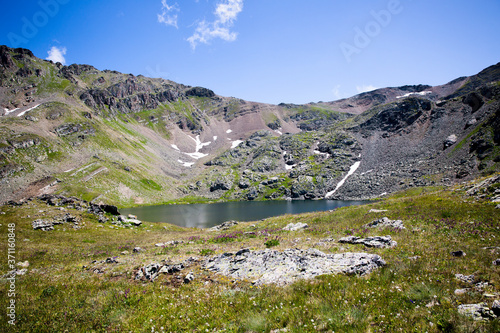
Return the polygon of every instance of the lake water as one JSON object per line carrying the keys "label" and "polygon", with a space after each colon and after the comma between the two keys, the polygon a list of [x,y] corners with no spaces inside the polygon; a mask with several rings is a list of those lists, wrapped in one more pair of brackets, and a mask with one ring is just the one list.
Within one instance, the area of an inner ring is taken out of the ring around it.
{"label": "lake water", "polygon": [[368,201],[305,200],[307,201],[254,201],[232,202],[205,204],[193,204],[171,205],[151,206],[128,208],[120,209],[120,214],[125,215],[131,214],[137,216],[139,220],[150,222],[165,222],[184,227],[209,228],[230,220],[243,221],[254,221],[276,216],[287,214],[295,214],[318,211],[327,211],[346,206],[365,204]]}

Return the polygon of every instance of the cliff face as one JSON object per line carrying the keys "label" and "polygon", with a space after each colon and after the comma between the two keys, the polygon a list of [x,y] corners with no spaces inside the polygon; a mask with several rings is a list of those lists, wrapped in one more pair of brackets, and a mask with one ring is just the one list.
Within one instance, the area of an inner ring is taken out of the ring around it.
{"label": "cliff face", "polygon": [[[0,202],[47,192],[56,192],[123,204],[157,203],[191,196],[215,199],[240,199],[244,200],[290,198],[301,199],[324,198],[327,194],[334,198],[369,198],[413,186],[450,183],[498,171],[500,134],[499,127],[500,64],[492,66],[475,76],[458,79],[438,87],[420,85],[381,89],[334,102],[300,105],[287,104],[271,105],[218,96],[211,89],[187,86],[166,80],[129,75],[107,70],[101,71],[89,65],[64,66],[36,58],[29,50],[0,46]],[[332,192],[356,163],[356,168],[342,186]]]}

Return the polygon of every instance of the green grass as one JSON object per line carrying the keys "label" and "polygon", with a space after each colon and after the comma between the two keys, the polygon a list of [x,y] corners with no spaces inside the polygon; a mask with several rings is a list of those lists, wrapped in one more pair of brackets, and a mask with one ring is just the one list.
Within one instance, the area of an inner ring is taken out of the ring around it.
{"label": "green grass", "polygon": [[[16,223],[16,261],[29,261],[28,274],[16,277],[17,324],[14,331],[5,320],[0,321],[0,332],[163,332],[265,332],[285,328],[290,332],[499,332],[499,320],[475,322],[457,313],[458,304],[486,302],[490,305],[493,299],[482,295],[500,293],[500,269],[491,264],[500,254],[494,247],[498,245],[500,212],[493,204],[472,200],[459,191],[449,191],[438,188],[422,188],[409,190],[369,205],[345,207],[334,211],[282,216],[255,222],[241,223],[229,230],[213,232],[158,223],[145,223],[139,228],[119,228],[108,223],[100,224],[93,215],[68,208],[64,212],[35,200],[20,207],[1,206],[0,233],[6,240],[8,223]],[[304,249],[315,247],[327,253],[350,252],[377,253],[387,262],[386,266],[365,277],[326,275],[307,281],[300,281],[288,286],[253,286],[250,281],[239,281],[205,271],[196,265],[180,273],[162,275],[154,282],[145,283],[133,280],[135,270],[150,263],[165,260],[175,263],[192,256],[207,257],[246,248],[264,250],[273,239],[273,249],[299,248]],[[389,235],[399,244],[393,249],[376,249],[333,242],[319,243],[324,238],[337,239],[347,234],[364,236]],[[75,230],[68,225],[59,225],[51,232],[36,231],[31,228],[31,220],[63,215],[67,212],[79,216],[81,229]],[[460,296],[454,294],[455,289],[468,287],[454,278],[457,273],[473,276],[490,284],[483,292],[470,292]],[[383,216],[404,221],[406,231],[366,229],[363,225]],[[297,232],[285,232],[280,229],[291,222],[305,222],[310,228]],[[176,283],[176,275],[185,276],[191,270],[196,279],[189,284]],[[182,244],[163,248],[154,247],[155,243],[182,239]],[[8,284],[4,278],[0,285],[0,299],[7,301]],[[2,276],[8,271],[7,260],[1,260],[0,267]],[[453,257],[450,253],[459,249],[468,254],[461,258]],[[117,257],[118,264],[99,263],[110,257]],[[0,251],[7,254],[7,242],[0,242]],[[368,213],[371,208],[389,210],[384,213]],[[144,250],[139,253],[131,253],[136,245]],[[100,268],[104,273],[94,273],[93,268]]]}

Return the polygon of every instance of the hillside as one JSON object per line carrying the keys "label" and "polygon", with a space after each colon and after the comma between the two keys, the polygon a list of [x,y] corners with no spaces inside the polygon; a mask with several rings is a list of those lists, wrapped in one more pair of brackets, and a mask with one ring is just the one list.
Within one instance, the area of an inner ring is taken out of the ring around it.
{"label": "hillside", "polygon": [[[422,85],[380,89],[335,102],[300,105],[286,104],[272,105],[219,96],[207,88],[187,86],[166,80],[96,69],[89,65],[61,65],[37,58],[28,50],[0,46],[0,152],[1,202],[16,200],[46,193],[55,193],[125,206],[176,201],[290,199],[367,199],[417,186],[448,185],[499,171],[500,152],[498,146],[500,138],[499,114],[500,76],[497,64],[472,77],[460,78],[442,86],[433,87]],[[341,187],[336,187],[347,174],[351,175]]]}

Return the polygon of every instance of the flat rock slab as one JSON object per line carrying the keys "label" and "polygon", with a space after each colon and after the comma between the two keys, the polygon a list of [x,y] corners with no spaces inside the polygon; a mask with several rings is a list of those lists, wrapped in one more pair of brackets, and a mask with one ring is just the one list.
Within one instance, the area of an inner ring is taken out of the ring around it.
{"label": "flat rock slab", "polygon": [[227,230],[233,226],[240,224],[236,221],[232,220],[231,221],[227,221],[222,223],[222,224],[214,226],[214,227],[207,229],[209,231],[216,231]]}
{"label": "flat rock slab", "polygon": [[347,274],[364,275],[386,264],[379,255],[363,253],[352,253],[326,254],[316,249],[301,250],[297,249],[287,249],[282,252],[268,249],[259,251],[242,250],[235,254],[227,253],[209,259],[202,265],[206,269],[230,277],[242,280],[249,280],[256,285],[270,284],[285,285],[300,279],[310,279],[323,274]]}
{"label": "flat rock slab", "polygon": [[395,247],[397,244],[397,242],[392,240],[391,236],[377,236],[365,238],[362,238],[354,236],[348,236],[338,240],[339,243],[356,244],[362,244],[368,247],[382,248],[391,247]]}
{"label": "flat rock slab", "polygon": [[475,320],[482,320],[493,319],[497,317],[492,310],[488,307],[486,303],[480,303],[478,304],[467,304],[459,305],[458,310],[459,313],[463,315],[468,316],[474,319]]}
{"label": "flat rock slab", "polygon": [[405,228],[402,221],[400,220],[391,220],[387,217],[383,217],[383,218],[376,220],[375,220],[365,226],[371,228],[380,227],[384,228],[385,227],[391,227],[397,229],[403,230]]}
{"label": "flat rock slab", "polygon": [[295,224],[291,223],[284,227],[283,230],[288,231],[296,231],[308,228],[308,225],[304,223],[299,222]]}

